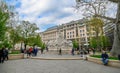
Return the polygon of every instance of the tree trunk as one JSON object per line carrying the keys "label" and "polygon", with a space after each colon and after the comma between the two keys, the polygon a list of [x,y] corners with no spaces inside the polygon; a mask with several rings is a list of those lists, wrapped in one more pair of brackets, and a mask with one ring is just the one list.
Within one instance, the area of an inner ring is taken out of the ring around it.
{"label": "tree trunk", "polygon": [[119,53],[120,55],[120,0],[117,1],[119,1],[118,4],[118,8],[116,18],[116,23],[114,31],[114,39],[113,46],[111,52],[112,55],[114,56],[118,56]]}

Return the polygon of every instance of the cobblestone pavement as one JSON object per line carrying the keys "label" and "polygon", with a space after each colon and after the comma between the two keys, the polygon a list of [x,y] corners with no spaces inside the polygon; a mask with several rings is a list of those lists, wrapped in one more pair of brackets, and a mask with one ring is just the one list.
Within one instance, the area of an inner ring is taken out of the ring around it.
{"label": "cobblestone pavement", "polygon": [[0,65],[0,73],[120,73],[120,69],[118,68],[110,67],[102,65],[96,64],[95,63],[82,60],[44,60],[28,59],[23,59],[21,60],[15,60],[5,61],[5,63],[1,64]]}

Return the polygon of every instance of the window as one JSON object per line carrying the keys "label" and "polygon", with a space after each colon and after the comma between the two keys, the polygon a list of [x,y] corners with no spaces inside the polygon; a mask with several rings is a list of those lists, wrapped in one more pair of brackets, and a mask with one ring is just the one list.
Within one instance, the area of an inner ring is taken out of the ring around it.
{"label": "window", "polygon": [[83,36],[85,35],[84,33]]}
{"label": "window", "polygon": [[79,35],[82,36],[82,34]]}
{"label": "window", "polygon": [[84,30],[83,31],[84,33]]}
{"label": "window", "polygon": [[69,31],[67,34],[69,35]]}
{"label": "window", "polygon": [[69,39],[69,36],[68,37]]}
{"label": "window", "polygon": [[81,29],[80,32],[82,32]]}

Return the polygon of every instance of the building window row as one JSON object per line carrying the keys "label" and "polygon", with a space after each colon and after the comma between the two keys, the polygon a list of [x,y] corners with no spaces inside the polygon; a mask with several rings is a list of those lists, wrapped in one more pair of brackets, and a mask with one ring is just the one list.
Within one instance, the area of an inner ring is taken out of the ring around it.
{"label": "building window row", "polygon": [[68,35],[71,34],[69,35],[74,34],[74,31],[70,32],[67,32]]}
{"label": "building window row", "polygon": [[80,30],[80,32],[84,32],[84,30]]}

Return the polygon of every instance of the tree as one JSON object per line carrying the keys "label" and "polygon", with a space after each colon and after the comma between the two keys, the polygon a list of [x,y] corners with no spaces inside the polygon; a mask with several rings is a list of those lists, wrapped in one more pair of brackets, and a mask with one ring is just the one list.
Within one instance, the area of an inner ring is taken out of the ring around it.
{"label": "tree", "polygon": [[10,37],[9,35],[10,39],[10,40],[13,46],[12,46],[14,49],[15,44],[19,43],[21,40],[21,38],[17,30],[17,29],[10,28],[12,29],[10,30],[9,31]]}
{"label": "tree", "polygon": [[[111,52],[111,54],[115,56],[119,54],[120,54],[119,50],[120,52],[120,28],[119,30],[120,26],[120,0],[109,0],[107,1],[113,2],[117,4],[117,11],[116,18],[113,18],[109,17],[99,14],[94,14],[94,16],[100,17],[111,21],[117,25],[115,25],[114,34],[114,40]],[[88,3],[88,1],[91,2],[89,1],[93,1],[93,0],[76,0],[78,8],[79,6],[80,8],[79,4]],[[94,0],[94,1],[98,1],[99,2],[95,2],[97,3],[101,2],[99,1],[101,0]]]}
{"label": "tree", "polygon": [[73,43],[73,48],[75,48],[75,49],[79,47],[79,45],[78,41],[74,40]]}
{"label": "tree", "polygon": [[33,36],[35,37],[30,37],[27,39],[28,43],[28,45],[33,46],[43,47],[42,46],[43,43],[40,36],[38,35],[40,34]]}
{"label": "tree", "polygon": [[100,45],[103,49],[107,49],[107,47],[109,47],[111,45],[109,40],[108,37],[104,36],[100,36]]}
{"label": "tree", "polygon": [[41,49],[44,50],[46,46],[45,43],[43,43]]}
{"label": "tree", "polygon": [[97,48],[97,44],[98,45],[95,37],[92,37],[90,40],[90,47],[95,48]]}
{"label": "tree", "polygon": [[[103,24],[104,24],[103,20],[99,18],[96,17],[91,18],[88,22],[87,24],[89,29],[90,28],[90,30],[88,30],[89,31],[90,39],[93,40],[93,38],[92,37],[94,37],[94,39],[96,39],[96,44],[98,46],[94,47],[95,48],[99,49],[100,48],[100,45],[99,44],[100,42],[99,42],[99,36],[102,36],[103,35]],[[92,38],[92,39],[91,38]]]}
{"label": "tree", "polygon": [[17,27],[20,35],[22,35],[20,36],[24,38],[23,39],[25,50],[28,43],[29,39],[28,41],[28,38],[33,37],[37,34],[36,33],[35,31],[39,29],[35,23],[31,23],[28,21],[22,21],[20,25]]}
{"label": "tree", "polygon": [[6,23],[9,18],[9,14],[7,10],[7,5],[3,2],[1,2],[0,5],[0,42],[4,41],[4,39],[6,31]]}

